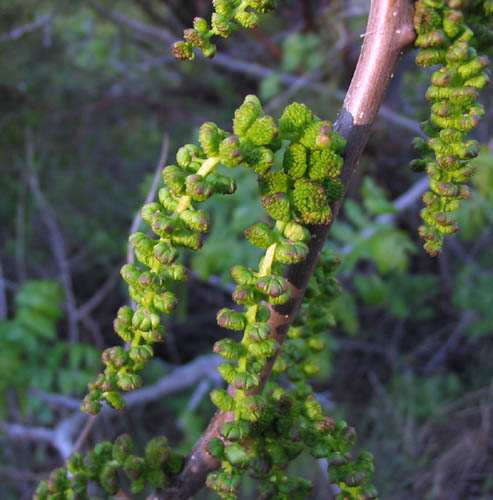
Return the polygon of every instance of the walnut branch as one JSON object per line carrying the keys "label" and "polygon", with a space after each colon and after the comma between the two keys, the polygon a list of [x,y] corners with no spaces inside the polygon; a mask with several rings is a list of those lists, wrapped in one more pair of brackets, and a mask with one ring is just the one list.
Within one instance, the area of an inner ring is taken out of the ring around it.
{"label": "walnut branch", "polygon": [[[360,57],[335,128],[348,140],[346,148],[344,165],[341,177],[346,189],[368,139],[371,127],[382,101],[400,55],[405,48],[413,42],[415,36],[413,28],[413,9],[409,0],[373,0],[370,10],[367,28]],[[231,412],[217,411],[209,425],[188,456],[183,471],[173,479],[171,486],[164,491],[157,491],[149,496],[147,500],[186,500],[203,486],[208,473],[218,468],[219,463],[205,451],[207,440],[218,436],[218,429],[221,424],[234,418]],[[296,297],[282,306],[276,306],[269,322],[277,339],[282,342],[299,308],[310,277],[317,263],[331,224],[324,226],[311,226],[310,252],[306,261],[288,267],[286,275],[293,287],[299,291]],[[261,391],[271,371],[275,358],[273,356],[262,373],[262,383],[257,392]],[[341,205],[341,201],[337,201],[332,208],[335,217]]]}

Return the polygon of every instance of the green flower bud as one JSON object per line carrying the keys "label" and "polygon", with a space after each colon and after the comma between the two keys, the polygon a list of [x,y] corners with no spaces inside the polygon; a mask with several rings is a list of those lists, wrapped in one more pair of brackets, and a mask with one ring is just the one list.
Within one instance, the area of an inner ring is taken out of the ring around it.
{"label": "green flower bud", "polygon": [[184,61],[190,61],[194,59],[193,47],[191,43],[183,41],[178,41],[173,44],[172,52],[174,57],[179,60]]}
{"label": "green flower bud", "polygon": [[199,142],[204,152],[206,153],[208,157],[214,157],[219,155],[219,144],[224,138],[225,133],[214,123],[210,122],[206,122],[200,127],[199,132]]}
{"label": "green flower bud", "polygon": [[139,346],[132,346],[129,350],[129,355],[132,360],[138,362],[145,362],[153,358],[154,353],[153,349],[151,345],[141,345]]}
{"label": "green flower bud", "polygon": [[211,22],[214,32],[224,38],[228,38],[230,36],[238,29],[236,25],[232,22],[228,21],[226,17],[218,13],[213,13],[211,18]]}
{"label": "green flower bud", "polygon": [[244,469],[248,467],[250,460],[250,458],[243,447],[236,443],[232,443],[226,447],[225,446],[224,452],[226,459],[230,464],[239,469]]}
{"label": "green flower bud", "polygon": [[165,329],[163,325],[157,328],[158,329],[147,331],[142,331],[141,334],[145,341],[149,342],[150,343],[157,342],[161,342],[165,340],[167,334]]}
{"label": "green flower bud", "polygon": [[274,355],[280,347],[277,341],[273,337],[265,340],[254,343],[248,344],[248,352],[254,356],[268,358]]}
{"label": "green flower bud", "polygon": [[83,399],[83,400],[80,407],[82,411],[91,415],[97,415],[101,409],[102,405],[99,400],[95,400],[88,395],[86,395]]}
{"label": "green flower bud", "polygon": [[214,193],[221,194],[233,194],[236,190],[236,184],[235,180],[226,176],[220,174],[214,173],[210,173],[207,177],[207,181],[212,188]]}
{"label": "green flower bud", "polygon": [[290,221],[286,225],[283,231],[284,236],[288,239],[294,242],[308,242],[310,239],[310,234],[308,230],[304,227],[296,222]]}
{"label": "green flower bud", "polygon": [[286,151],[284,156],[283,163],[283,167],[286,173],[292,178],[297,179],[303,177],[306,171],[307,167],[307,161],[308,151],[303,145],[298,143],[294,143],[289,146]]}
{"label": "green flower bud", "polygon": [[163,169],[162,176],[164,181],[169,187],[172,193],[179,196],[183,195],[185,191],[185,176],[181,169],[174,165],[170,165]]}
{"label": "green flower bud", "polygon": [[169,483],[168,479],[166,475],[163,470],[159,469],[152,469],[146,471],[145,475],[145,479],[149,482],[152,487],[160,489],[164,489]]}
{"label": "green flower bud", "polygon": [[124,399],[120,393],[116,391],[108,391],[110,392],[105,392],[104,391],[103,396],[111,407],[115,409],[115,410],[122,411],[126,408],[126,403]]}
{"label": "green flower bud", "polygon": [[246,11],[241,11],[243,12],[238,12],[235,14],[235,18],[238,23],[242,26],[246,28],[252,29],[256,27],[258,24],[258,20],[259,22],[258,16],[252,12]]}
{"label": "green flower bud", "polygon": [[133,331],[131,326],[133,311],[130,306],[124,306],[119,309],[116,317],[113,324],[115,332],[126,342],[130,342],[133,337]]}
{"label": "green flower bud", "polygon": [[225,494],[235,494],[238,489],[241,477],[241,475],[233,473],[221,472],[213,472],[208,474],[206,482],[207,487],[211,489],[221,493],[223,498],[227,498],[230,500],[230,497],[226,497]]}
{"label": "green flower bud", "polygon": [[255,285],[257,280],[255,273],[251,270],[250,270],[243,266],[238,265],[233,267],[230,272],[232,277],[238,284],[245,285]]}
{"label": "green flower bud", "polygon": [[259,175],[262,176],[266,175],[274,163],[274,154],[272,150],[268,148],[260,146],[257,146],[248,140],[242,143],[242,150],[244,157],[244,161],[248,166],[250,168]]}
{"label": "green flower bud", "polygon": [[66,467],[70,474],[74,475],[79,474],[83,471],[84,467],[83,460],[83,456],[78,452],[74,452],[66,461]]}
{"label": "green flower bud", "polygon": [[162,238],[168,238],[169,234],[173,232],[176,226],[174,221],[169,216],[162,213],[155,213],[152,219],[150,224],[153,230],[156,234]]}
{"label": "green flower bud", "polygon": [[221,376],[226,382],[230,384],[234,382],[236,376],[236,372],[235,368],[231,363],[227,362],[223,363],[218,366],[218,371]]}
{"label": "green flower bud", "polygon": [[[166,210],[172,211],[176,211],[178,204],[179,198],[172,193],[168,187],[164,187],[159,190],[158,195],[160,202]],[[152,214],[151,219],[152,221]]]}
{"label": "green flower bud", "polygon": [[294,206],[302,221],[309,224],[328,224],[332,219],[332,213],[327,201],[324,188],[317,183],[302,179],[296,181],[292,197]]}
{"label": "green flower bud", "polygon": [[165,292],[159,295],[155,295],[153,299],[153,304],[156,309],[161,312],[165,313],[169,313],[176,309],[178,301],[175,295],[171,292]]}
{"label": "green flower bud", "polygon": [[418,66],[428,67],[445,62],[445,50],[441,49],[432,48],[428,48],[419,52],[419,53],[416,57],[415,61]]}
{"label": "green flower bud", "polygon": [[219,434],[225,439],[229,441],[243,441],[249,436],[251,429],[250,423],[242,420],[237,420],[234,422],[227,422],[223,424],[219,427]]}
{"label": "green flower bud", "polygon": [[278,172],[272,172],[262,177],[260,181],[260,185],[261,193],[266,195],[273,194],[281,192],[283,193],[287,193],[290,187],[289,177],[283,172],[276,171]]}
{"label": "green flower bud", "polygon": [[247,337],[255,342],[259,342],[268,339],[271,332],[271,328],[269,324],[265,322],[261,322],[263,323],[258,323],[250,325],[246,328],[245,333]]}
{"label": "green flower bud", "polygon": [[328,203],[332,203],[338,200],[343,197],[345,188],[344,185],[340,179],[336,179],[334,180],[328,181],[324,183],[325,194]]}
{"label": "green flower bud", "polygon": [[258,374],[249,372],[235,373],[236,373],[232,382],[228,382],[233,384],[237,389],[248,391],[254,389],[259,386],[260,382],[260,378]]}
{"label": "green flower bud", "polygon": [[206,448],[207,452],[213,457],[219,460],[224,460],[224,444],[222,440],[218,438],[213,438],[207,441]]}
{"label": "green flower bud", "polygon": [[258,223],[246,229],[244,233],[247,240],[252,244],[256,246],[261,248],[266,249],[276,241],[275,238],[274,231],[265,223]]}
{"label": "green flower bud", "polygon": [[300,143],[309,149],[324,149],[328,148],[331,144],[331,140],[332,126],[330,122],[326,121],[321,121],[319,122],[315,122],[308,126],[300,139]]}
{"label": "green flower bud", "polygon": [[161,206],[160,204],[156,202],[152,202],[144,205],[141,210],[141,216],[144,221],[150,225],[152,224],[152,221],[155,216],[161,214]]}
{"label": "green flower bud", "polygon": [[150,440],[146,446],[145,451],[145,455],[147,463],[153,468],[158,468],[162,467],[169,457],[171,453],[171,450],[168,445],[168,439],[164,436],[159,436]]}
{"label": "green flower bud", "polygon": [[315,119],[312,111],[303,104],[297,103],[293,103],[286,107],[279,121],[280,132],[283,139],[287,139],[296,142],[300,139],[305,129]]}
{"label": "green flower bud", "polygon": [[194,29],[203,34],[207,33],[209,30],[208,24],[206,20],[200,17],[195,17],[193,21],[193,25]]}
{"label": "green flower bud", "polygon": [[256,119],[246,132],[245,137],[251,141],[258,146],[264,146],[270,144],[279,133],[276,125],[274,119],[270,116],[266,115]]}
{"label": "green flower bud", "polygon": [[270,12],[276,8],[276,0],[247,0],[247,3],[251,8],[256,10],[261,13],[265,13]]}
{"label": "green flower bud", "polygon": [[314,151],[310,154],[310,164],[309,175],[311,180],[321,180],[329,178],[334,178],[340,175],[343,163],[342,157],[338,155],[331,150],[327,149]]}
{"label": "green flower bud", "polygon": [[250,306],[257,304],[261,300],[262,296],[254,286],[242,285],[237,285],[234,290],[232,296],[233,300],[239,304]]}
{"label": "green flower bud", "polygon": [[248,360],[247,365],[247,369],[248,371],[253,373],[260,374],[264,369],[267,363],[267,359],[263,357],[259,357],[252,359]]}
{"label": "green flower bud", "polygon": [[141,269],[136,266],[132,264],[127,264],[122,267],[121,271],[120,271],[123,278],[128,284],[132,284],[132,285],[136,284],[142,272]]}
{"label": "green flower bud", "polygon": [[274,298],[278,297],[282,294],[290,290],[289,283],[285,277],[272,275],[270,276],[264,276],[259,279],[256,285],[259,290],[263,293],[269,296]]}
{"label": "green flower bud", "polygon": [[198,201],[202,202],[207,200],[213,193],[212,188],[202,176],[197,174],[193,174],[186,177],[186,192],[194,201]]}
{"label": "green flower bud", "polygon": [[106,464],[103,468],[102,472],[99,476],[99,480],[101,485],[105,490],[105,491],[111,495],[115,495],[119,490],[120,484],[116,466],[111,464]]}
{"label": "green flower bud", "polygon": [[318,375],[320,372],[320,362],[318,358],[313,358],[308,360],[303,363],[302,368],[305,374],[310,377],[313,376]]}
{"label": "green flower bud", "polygon": [[120,388],[125,391],[135,390],[142,386],[142,381],[141,377],[137,374],[129,373],[121,373],[123,374],[118,374],[117,383]]}
{"label": "green flower bud", "polygon": [[144,311],[139,307],[133,315],[132,322],[132,328],[143,331],[148,331],[152,328],[150,316],[148,312]]}
{"label": "green flower bud", "polygon": [[187,144],[179,149],[177,153],[176,158],[178,165],[184,169],[189,172],[194,172],[198,169],[200,165],[202,160],[206,157],[200,147],[196,145],[192,144]]}
{"label": "green flower bud", "polygon": [[140,478],[145,469],[145,463],[144,459],[135,455],[130,454],[125,460],[123,465],[123,469],[125,473],[131,480],[135,480]]}
{"label": "green flower bud", "polygon": [[273,366],[273,370],[275,374],[280,374],[285,373],[289,366],[288,360],[287,360],[285,356],[280,355],[275,361],[275,362]]}
{"label": "green flower bud", "polygon": [[319,402],[310,394],[305,401],[305,408],[307,415],[309,419],[314,421],[322,419],[323,415],[322,408]]}
{"label": "green flower bud", "polygon": [[218,325],[224,328],[241,331],[245,329],[246,324],[246,320],[245,316],[241,313],[227,308],[224,308],[219,311],[217,315],[217,319]]}
{"label": "green flower bud", "polygon": [[262,204],[267,213],[276,221],[288,222],[290,219],[290,203],[288,197],[285,193],[279,192],[274,194],[262,197]]}
{"label": "green flower bud", "polygon": [[259,99],[253,95],[248,95],[241,106],[235,112],[233,123],[233,130],[236,135],[240,137],[244,136],[250,127],[258,117],[263,115],[262,107]]}
{"label": "green flower bud", "polygon": [[133,442],[131,438],[128,434],[123,434],[118,436],[114,442],[112,450],[112,458],[116,461],[122,466],[126,459],[133,451],[134,447]]}
{"label": "green flower bud", "polygon": [[243,157],[242,152],[240,148],[239,137],[232,135],[222,140],[219,146],[219,153],[220,161],[226,166],[231,167],[235,167],[239,165],[243,161]]}
{"label": "green flower bud", "polygon": [[315,352],[320,352],[324,349],[325,345],[325,343],[323,339],[319,337],[313,337],[308,340],[308,345],[311,350]]}
{"label": "green flower bud", "polygon": [[270,316],[271,315],[270,310],[267,306],[263,305],[260,305],[257,310],[256,318],[255,318],[257,322],[266,322],[269,320]]}
{"label": "green flower bud", "polygon": [[275,259],[279,262],[283,264],[292,264],[304,261],[308,254],[308,247],[305,243],[301,242],[288,242],[277,245],[275,251]]}
{"label": "green flower bud", "polygon": [[190,229],[202,232],[208,232],[209,228],[209,220],[207,214],[200,210],[187,209],[180,213],[180,217]]}
{"label": "green flower bud", "polygon": [[136,494],[140,493],[145,489],[146,483],[145,477],[140,477],[137,479],[135,479],[131,481],[130,488],[131,492]]}
{"label": "green flower bud", "polygon": [[[198,232],[186,230],[182,231],[175,231],[171,236],[172,243],[175,245],[189,248],[193,250],[198,250],[203,246],[202,235]],[[180,279],[183,280],[188,279],[188,272]]]}
{"label": "green flower bud", "polygon": [[334,131],[331,135],[331,149],[337,154],[342,154],[344,150],[347,143],[347,139],[336,131]]}
{"label": "green flower bud", "polygon": [[214,405],[220,409],[227,412],[235,410],[235,401],[225,390],[221,389],[214,389],[210,394],[211,399]]}
{"label": "green flower bud", "polygon": [[103,363],[107,365],[110,364],[114,365],[116,367],[120,367],[125,366],[128,362],[128,355],[121,346],[116,346],[107,349],[103,351],[101,356]]}
{"label": "green flower bud", "polygon": [[243,344],[236,342],[233,339],[227,338],[215,342],[213,349],[213,352],[219,355],[225,359],[232,360],[238,360],[244,353],[244,348]]}

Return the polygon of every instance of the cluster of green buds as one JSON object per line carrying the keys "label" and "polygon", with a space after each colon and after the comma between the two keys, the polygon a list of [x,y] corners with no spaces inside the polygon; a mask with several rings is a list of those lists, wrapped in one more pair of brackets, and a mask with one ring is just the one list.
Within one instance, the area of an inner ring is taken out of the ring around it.
{"label": "cluster of green buds", "polygon": [[459,229],[455,219],[450,213],[458,208],[459,201],[470,197],[470,190],[463,184],[475,173],[471,161],[479,152],[479,142],[467,138],[468,133],[477,126],[484,112],[482,106],[477,103],[478,91],[487,85],[490,80],[488,71],[489,61],[487,57],[478,53],[478,39],[468,23],[471,8],[484,10],[483,17],[491,16],[493,11],[491,2],[473,2],[472,8],[469,1],[457,0],[420,0],[416,2],[415,27],[417,33],[416,46],[422,48],[415,61],[421,66],[441,66],[431,75],[431,84],[425,95],[432,102],[430,119],[424,123],[423,129],[428,137],[427,141],[420,138],[415,139],[414,144],[422,158],[412,162],[411,167],[417,171],[426,171],[430,179],[430,191],[423,195],[425,206],[420,213],[425,223],[419,228],[420,235],[426,240],[425,249],[432,256],[438,255],[442,248],[444,235],[452,234]]}
{"label": "cluster of green buds", "polygon": [[293,220],[303,224],[329,224],[332,219],[330,204],[343,196],[344,187],[339,178],[343,163],[341,154],[347,142],[341,135],[334,131],[331,122],[319,120],[304,104],[293,103],[285,109],[279,121],[280,138],[291,141],[284,154],[282,170],[269,173],[261,180],[262,203],[265,209],[274,220],[284,223]]}
{"label": "cluster of green buds", "polygon": [[341,260],[334,253],[323,251],[314,273],[311,278],[305,294],[305,299],[296,318],[287,333],[287,337],[283,344],[282,350],[275,362],[273,368],[273,375],[284,374],[294,383],[317,375],[320,371],[320,354],[325,348],[328,331],[336,326],[336,319],[330,311],[331,302],[341,293],[341,288],[334,274]]}
{"label": "cluster of green buds", "polygon": [[[233,296],[238,303],[253,307],[248,324],[267,321],[269,313],[266,307],[257,304],[265,298],[271,305],[282,304],[291,298],[292,291],[286,280],[280,276],[284,265],[303,261],[308,251],[306,242],[310,234],[297,222],[327,223],[331,216],[329,203],[342,194],[342,184],[336,179],[343,163],[340,156],[345,140],[331,128],[331,124],[320,120],[304,105],[295,103],[287,107],[277,126],[273,118],[264,114],[260,101],[254,96],[248,96],[235,114],[232,135],[210,122],[204,123],[199,130],[199,145],[189,144],[179,149],[176,156],[177,165],[169,165],[161,172],[165,185],[159,192],[159,202],[152,202],[142,208],[142,219],[151,227],[157,239],[139,231],[129,238],[140,265],[128,264],[122,268],[122,275],[129,286],[129,294],[137,305],[136,311],[127,305],[120,309],[114,323],[115,330],[128,345],[109,348],[101,356],[106,369],[90,386],[81,408],[92,414],[98,414],[104,400],[120,411],[126,404],[120,392],[138,388],[143,383],[138,372],[153,355],[153,343],[164,340],[166,334],[160,314],[173,312],[177,305],[177,298],[169,289],[171,283],[187,279],[189,273],[185,266],[177,262],[180,248],[201,249],[203,233],[208,231],[210,224],[208,215],[193,205],[205,201],[215,194],[231,194],[237,189],[234,180],[216,171],[221,164],[230,168],[242,165],[254,171],[260,178],[264,206],[277,222],[273,230],[266,224],[256,225],[246,231],[247,237],[252,243],[268,250],[259,272],[237,269],[234,275],[238,285]],[[264,351],[264,358],[271,356],[277,347],[271,338],[249,348],[253,351]],[[282,169],[269,174],[277,152],[284,152]],[[225,326],[240,313],[228,314],[223,311],[219,316],[221,325]],[[246,390],[253,388],[257,376],[244,380]],[[224,345],[216,347],[225,353],[233,347]],[[278,181],[284,179],[280,187]]]}
{"label": "cluster of green buds", "polygon": [[315,459],[328,459],[329,482],[338,486],[340,493],[337,500],[369,500],[377,498],[377,492],[369,482],[373,469],[373,457],[368,453],[362,452],[355,458],[350,454],[356,435],[355,430],[343,421],[334,422],[332,418],[324,415],[321,405],[312,394],[310,386],[303,382],[298,382],[288,391],[275,382],[268,382],[262,397],[262,410],[254,422],[238,420],[222,424],[219,430],[221,438],[210,439],[207,445],[208,453],[221,462],[221,469],[208,475],[206,486],[216,491],[222,500],[236,500],[241,478],[246,472],[259,482],[259,498],[265,500],[273,498],[281,500],[306,500],[313,486],[309,480],[286,474],[287,467],[302,451],[308,450]]}
{"label": "cluster of green buds", "polygon": [[216,46],[209,40],[216,35],[226,38],[230,36],[241,26],[245,28],[254,28],[258,25],[259,19],[259,14],[267,13],[275,9],[276,5],[276,0],[213,0],[214,13],[212,15],[210,25],[205,18],[195,17],[192,28],[184,30],[184,40],[176,42],[173,46],[173,55],[180,60],[193,60],[194,56],[194,48],[199,49],[205,57],[212,58],[216,52]]}
{"label": "cluster of green buds", "polygon": [[89,485],[98,485],[108,495],[114,496],[121,490],[120,479],[122,473],[129,480],[131,493],[140,493],[147,487],[164,489],[169,482],[169,477],[180,473],[184,462],[184,457],[176,453],[169,447],[167,439],[163,436],[157,437],[148,442],[143,458],[134,454],[134,445],[129,435],[125,434],[118,437],[113,443],[106,441],[98,444],[84,456],[79,453],[75,453],[66,461],[65,468],[55,469],[47,480],[41,482],[38,486],[33,500],[83,500],[96,499],[92,492],[90,498],[88,491]]}
{"label": "cluster of green buds", "polygon": [[[217,368],[221,375],[234,390],[232,394],[219,388],[211,393],[212,402],[220,409],[234,414],[234,421],[223,425],[220,431],[221,437],[210,441],[210,453],[222,462],[221,470],[210,475],[207,484],[225,499],[235,499],[240,478],[247,468],[262,476],[262,483],[278,490],[279,498],[296,493],[295,498],[305,498],[311,485],[303,479],[286,477],[281,471],[303,448],[303,438],[295,443],[287,436],[267,437],[268,429],[267,420],[279,406],[279,401],[273,401],[268,393],[260,394],[261,374],[270,359],[278,355],[281,347],[269,321],[273,307],[284,304],[292,298],[293,288],[283,275],[286,265],[299,263],[307,258],[310,234],[304,224],[329,224],[333,219],[330,204],[343,196],[343,186],[339,179],[343,162],[341,156],[346,140],[333,130],[330,122],[320,120],[304,104],[294,103],[285,108],[277,128],[270,117],[259,116],[260,107],[256,98],[249,96],[235,114],[234,128],[241,157],[250,158],[242,152],[253,136],[266,138],[257,145],[273,149],[282,146],[278,169],[253,168],[258,173],[263,206],[275,222],[274,226],[261,222],[246,229],[245,236],[250,243],[265,250],[257,270],[240,266],[232,267],[231,274],[237,284],[232,297],[244,310],[222,309],[217,315],[218,324],[227,329],[243,331],[241,343],[226,338],[215,344],[214,351],[227,360]],[[305,339],[294,340],[287,347],[293,356],[298,356],[297,347],[302,348],[301,379],[316,374],[318,365],[316,357],[309,354],[323,350],[323,341],[319,338],[308,339],[308,333]],[[291,360],[284,347],[276,365],[286,367]],[[294,412],[288,418],[285,411],[281,419],[287,419],[283,429],[293,428]],[[320,318],[312,322],[314,328],[323,327]],[[338,260],[333,258],[328,267],[335,269]],[[305,384],[303,391],[311,393],[309,386]],[[301,328],[290,330],[298,332],[301,336]]]}
{"label": "cluster of green buds", "polygon": [[[241,478],[246,472],[259,481],[260,499],[304,500],[310,495],[311,483],[305,479],[288,475],[285,471],[290,462],[306,448],[316,459],[327,458],[329,465],[329,481],[338,486],[340,493],[337,498],[341,500],[368,500],[377,498],[377,492],[369,482],[373,469],[373,457],[367,453],[361,453],[354,459],[350,452],[355,439],[355,431],[343,421],[335,422],[324,414],[321,406],[312,394],[312,388],[304,381],[319,373],[319,358],[324,347],[324,334],[336,324],[330,312],[330,301],[340,293],[340,287],[334,275],[340,261],[333,253],[324,252],[310,282],[300,316],[295,326],[291,327],[274,365],[273,374],[289,378],[293,385],[289,391],[271,380],[261,394],[254,394],[260,379],[259,375],[268,358],[280,350],[267,321],[269,309],[262,305],[250,305],[244,314],[233,310],[222,310],[218,316],[219,323],[228,328],[245,330],[241,344],[228,339],[217,342],[214,350],[228,360],[236,361],[236,366],[227,361],[218,370],[235,389],[232,393],[218,388],[211,393],[211,398],[217,407],[226,412],[234,412],[234,420],[220,425],[218,438],[211,439],[207,445],[207,451],[221,463],[221,469],[208,475],[207,486],[217,492],[221,499],[230,500],[236,499]],[[247,237],[254,234],[258,242],[269,249],[276,237],[282,239],[286,238],[278,224],[271,230],[263,223],[247,230]],[[262,275],[244,267],[234,267],[231,274],[238,283],[255,287]],[[283,229],[291,236],[306,232],[303,227],[293,222]],[[276,291],[281,294],[282,286]]]}

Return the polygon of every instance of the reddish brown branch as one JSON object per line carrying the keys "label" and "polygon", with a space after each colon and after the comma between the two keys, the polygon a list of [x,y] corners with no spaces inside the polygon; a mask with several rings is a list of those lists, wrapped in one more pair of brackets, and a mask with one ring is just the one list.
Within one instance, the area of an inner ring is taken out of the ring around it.
{"label": "reddish brown branch", "polygon": [[[360,57],[335,128],[348,140],[342,177],[346,189],[368,139],[369,133],[401,53],[414,39],[412,4],[407,0],[372,0],[367,28]],[[216,469],[220,464],[206,452],[205,447],[208,440],[218,436],[218,427],[224,422],[232,419],[232,414],[218,410],[206,430],[188,456],[182,473],[174,478],[172,486],[165,491],[153,493],[147,500],[186,500],[202,487],[208,473]],[[324,243],[331,225],[326,226],[312,226],[309,256],[305,262],[290,266],[287,271],[287,277],[294,287],[302,291],[298,296],[286,304],[274,307],[277,314],[271,316],[270,323],[278,340],[282,341],[300,306],[307,284],[319,258]],[[272,358],[263,373],[263,385],[257,390],[261,390],[270,373],[275,358]],[[334,217],[338,212],[342,201],[338,201],[333,207]]]}

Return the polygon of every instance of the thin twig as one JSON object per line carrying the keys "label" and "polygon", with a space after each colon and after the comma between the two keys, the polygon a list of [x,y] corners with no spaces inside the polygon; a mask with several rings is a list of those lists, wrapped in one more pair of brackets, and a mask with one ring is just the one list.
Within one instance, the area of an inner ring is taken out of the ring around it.
{"label": "thin twig", "polygon": [[5,320],[7,317],[8,312],[7,309],[6,282],[5,284],[2,263],[0,259],[0,261],[0,320]]}
{"label": "thin twig", "polygon": [[50,244],[60,272],[60,277],[65,293],[66,307],[68,319],[69,335],[70,342],[74,343],[78,342],[79,338],[76,303],[69,263],[66,254],[64,241],[59,227],[51,207],[41,191],[38,178],[35,171],[34,162],[34,146],[32,136],[29,128],[26,133],[26,160],[29,172],[28,179],[29,186],[39,208],[43,220],[50,234]]}
{"label": "thin twig", "polygon": [[[389,224],[393,222],[399,213],[410,207],[419,200],[429,186],[428,176],[424,176],[417,181],[403,194],[394,200],[393,205],[397,213],[388,213],[377,216],[372,223],[371,226],[364,229],[359,233],[360,240],[370,239],[377,231],[375,225]],[[340,255],[346,255],[352,251],[354,245],[350,243],[344,246],[340,251]]]}
{"label": "thin twig", "polygon": [[472,310],[465,311],[460,320],[452,332],[447,340],[433,356],[424,367],[423,373],[428,374],[433,373],[438,365],[442,363],[448,351],[459,341],[465,330],[476,317],[476,312]]}
{"label": "thin twig", "polygon": [[17,27],[6,33],[0,34],[0,42],[5,42],[17,40],[25,34],[29,32],[40,28],[46,25],[52,20],[54,16],[54,12],[50,12],[42,16],[36,20],[34,22]]}
{"label": "thin twig", "polygon": [[73,449],[71,453],[72,454],[76,453],[80,451],[84,445],[92,429],[96,423],[98,419],[99,415],[95,415],[90,417],[86,422],[74,445]]}
{"label": "thin twig", "polygon": [[[128,408],[139,406],[155,400],[161,397],[179,392],[192,386],[204,379],[213,380],[217,377],[216,368],[222,362],[221,358],[215,355],[210,355],[199,357],[185,365],[174,367],[172,372],[164,376],[154,384],[134,391],[124,396]],[[80,405],[80,400],[68,396],[49,393],[33,389],[30,389],[29,393],[55,408],[79,409]],[[102,412],[113,412],[110,408],[105,407]]]}
{"label": "thin twig", "polygon": [[101,304],[106,297],[113,289],[119,277],[119,271],[114,271],[109,277],[90,299],[89,299],[77,309],[76,314],[77,318],[80,319],[85,316],[89,314],[97,307]]}

